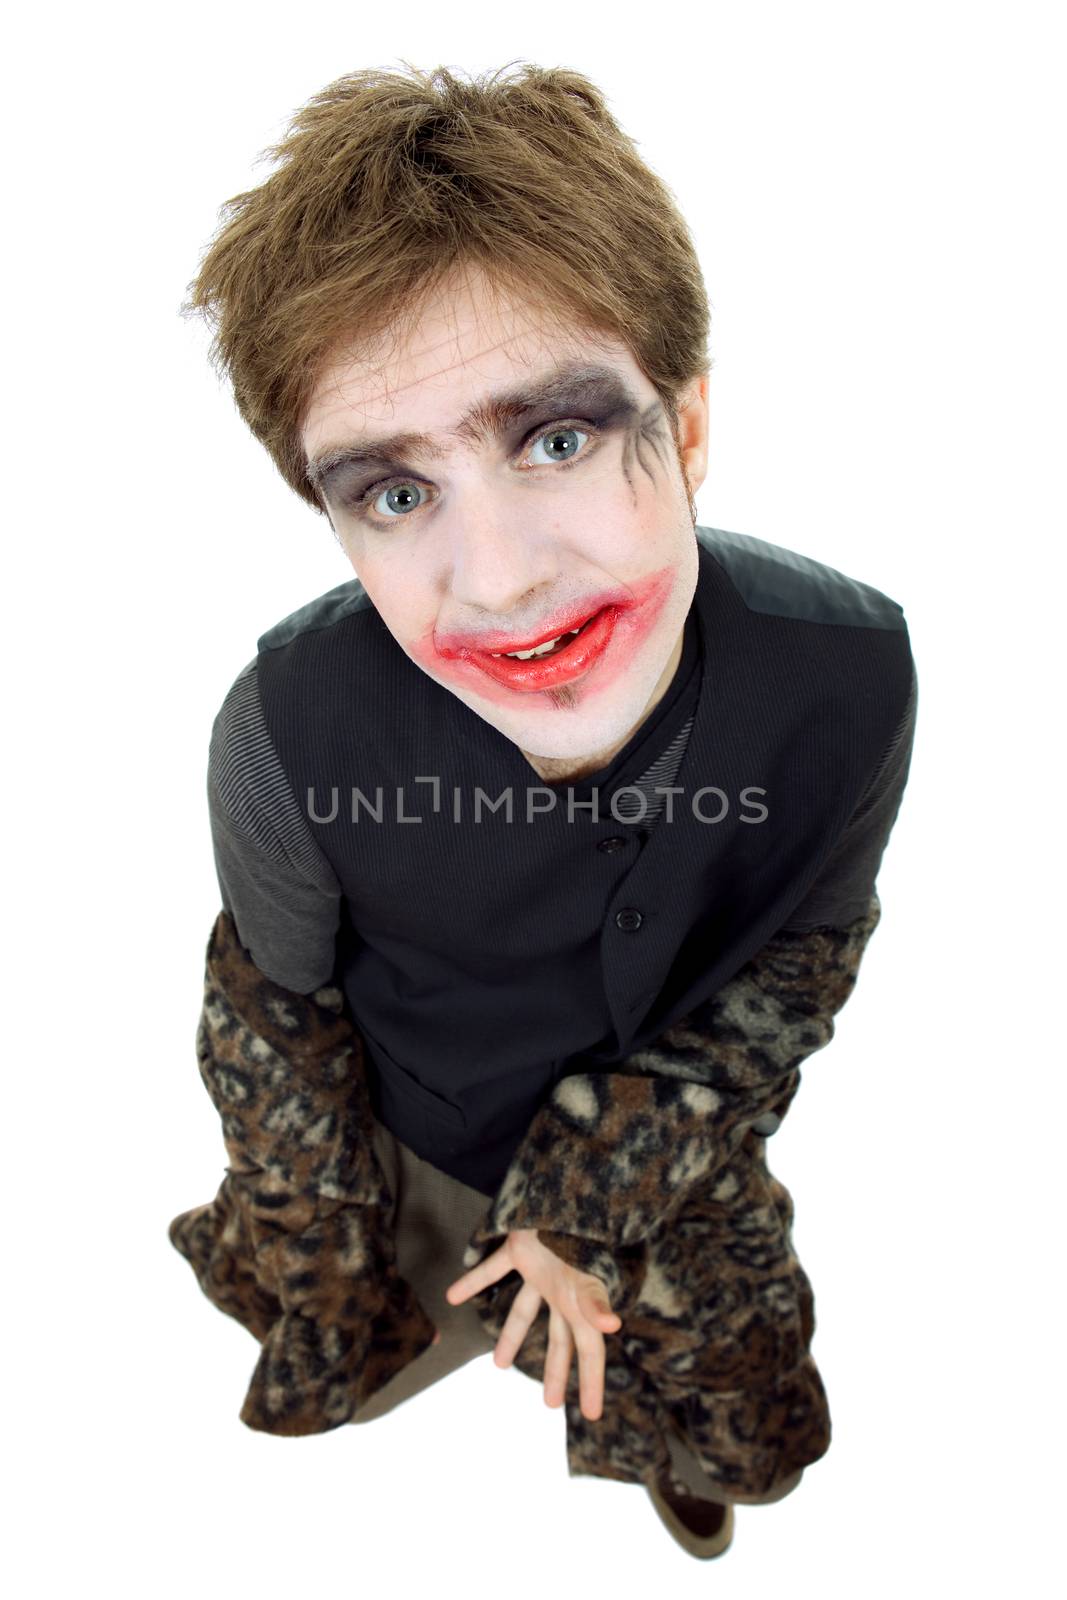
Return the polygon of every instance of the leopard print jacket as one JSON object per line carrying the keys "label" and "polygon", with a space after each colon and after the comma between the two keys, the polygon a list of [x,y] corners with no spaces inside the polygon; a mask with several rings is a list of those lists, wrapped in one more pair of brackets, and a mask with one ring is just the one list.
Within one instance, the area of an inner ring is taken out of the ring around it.
{"label": "leopard print jacket", "polygon": [[[812,1287],[792,1248],[793,1201],[765,1164],[766,1134],[784,1117],[799,1086],[801,1062],[828,1043],[882,909],[875,893],[864,915],[845,927],[779,932],[715,995],[609,1071],[564,1076],[538,1111],[462,1257],[465,1271],[496,1249],[512,1229],[534,1228],[549,1249],[605,1284],[622,1327],[606,1337],[604,1407],[596,1422],[582,1416],[573,1365],[565,1399],[568,1471],[630,1482],[651,1482],[669,1466],[666,1430],[673,1425],[731,1500],[757,1499],[823,1455],[831,1443],[827,1396],[809,1349],[815,1324]],[[267,979],[240,944],[232,917],[221,911],[210,934],[197,1045],[200,1074],[221,1120],[229,1164],[215,1199],[173,1218],[168,1239],[190,1264],[206,1297],[249,1329],[262,1346],[239,1417],[254,1430],[302,1436],[338,1427],[432,1342],[436,1327],[397,1270],[394,1242],[385,1220],[391,1196],[375,1152],[362,1042],[337,987],[301,996]],[[482,1324],[495,1343],[523,1280],[513,1271],[472,1298]],[[547,1354],[548,1309],[543,1302],[514,1363],[540,1384]]]}

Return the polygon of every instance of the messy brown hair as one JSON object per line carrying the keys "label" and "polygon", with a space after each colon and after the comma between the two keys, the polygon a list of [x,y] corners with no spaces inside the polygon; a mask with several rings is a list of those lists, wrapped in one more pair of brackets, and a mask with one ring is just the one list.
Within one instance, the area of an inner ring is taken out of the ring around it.
{"label": "messy brown hair", "polygon": [[465,81],[444,66],[425,73],[404,62],[408,75],[368,68],[337,79],[296,112],[282,141],[261,153],[279,163],[262,185],[229,199],[181,310],[202,314],[213,332],[210,360],[231,385],[238,411],[292,489],[317,511],[325,510],[308,478],[300,431],[324,363],[338,350],[414,325],[422,300],[459,267],[480,267],[492,285],[626,344],[661,398],[677,440],[677,400],[686,384],[709,371],[707,294],[689,232],[669,188],[645,165],[593,83],[577,71],[526,64]]}

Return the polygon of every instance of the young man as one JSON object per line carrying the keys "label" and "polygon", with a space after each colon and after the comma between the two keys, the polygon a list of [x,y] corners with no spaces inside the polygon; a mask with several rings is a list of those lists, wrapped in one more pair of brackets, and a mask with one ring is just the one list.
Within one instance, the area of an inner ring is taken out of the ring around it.
{"label": "young man", "polygon": [[546,1404],[566,1405],[569,1469],[643,1484],[684,1548],[711,1557],[730,1544],[734,1504],[780,1499],[830,1445],[826,1395],[810,1354],[814,1300],[791,1244],[792,1200],[765,1165],[765,1144],[797,1091],[801,1061],[828,1041],[880,912],[874,881],[908,774],[917,693],[902,608],[877,590],[778,545],[694,524],[708,453],[707,305],[699,268],[670,194],[642,163],[585,77],[527,66],[516,79],[359,73],[330,86],[298,116],[267,182],[238,199],[202,266],[190,304],[209,313],[240,410],[289,483],[330,525],[356,576],[267,629],[215,718],[208,793],[223,906],[210,942],[199,1058],[233,1161],[217,1200],[175,1219],[170,1234],[215,1302],[245,1322],[265,1346],[241,1417],[272,1432],[309,1432],[377,1416],[483,1350],[543,1381]]}

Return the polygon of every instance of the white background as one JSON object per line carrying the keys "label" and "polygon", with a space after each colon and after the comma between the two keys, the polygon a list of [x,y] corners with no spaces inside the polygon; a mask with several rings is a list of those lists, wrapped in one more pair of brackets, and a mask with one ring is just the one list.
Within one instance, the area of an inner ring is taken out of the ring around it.
{"label": "white background", "polygon": [[[9,35],[5,83],[5,605],[8,1107],[5,1125],[9,1533],[4,1549],[19,1597],[104,1590],[120,1597],[435,1593],[612,1595],[830,1596],[1058,1591],[1061,1558],[1063,1186],[1058,1180],[1063,1063],[1058,667],[1063,634],[1064,321],[1062,7],[1031,4],[464,5],[190,4],[54,6]],[[205,1299],[165,1233],[171,1217],[215,1194],[226,1153],[193,1053],[206,941],[218,907],[204,787],[211,719],[265,627],[351,573],[327,526],[287,489],[206,364],[207,332],[177,312],[225,200],[267,176],[255,159],[311,94],[348,70],[405,59],[475,73],[519,58],[586,71],[677,198],[693,230],[712,305],[711,458],[698,521],[782,543],[875,585],[905,606],[921,685],[911,783],[878,880],[884,915],[833,1044],[806,1067],[802,1091],[768,1156],[796,1201],[795,1245],[817,1293],[816,1358],[830,1397],[835,1440],[795,1494],[772,1507],[740,1508],[734,1548],[709,1571],[674,1546],[640,1487],[567,1476],[563,1419],[528,1378],[483,1359],[370,1427],[291,1441],[249,1431],[237,1419],[258,1346]]]}

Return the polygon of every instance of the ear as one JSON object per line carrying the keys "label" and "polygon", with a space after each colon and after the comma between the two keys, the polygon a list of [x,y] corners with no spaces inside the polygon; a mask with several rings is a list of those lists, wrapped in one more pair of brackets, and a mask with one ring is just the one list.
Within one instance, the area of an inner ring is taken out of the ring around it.
{"label": "ear", "polygon": [[691,382],[679,397],[677,404],[678,420],[678,455],[687,480],[690,499],[704,483],[707,472],[709,437],[709,376],[705,373]]}

